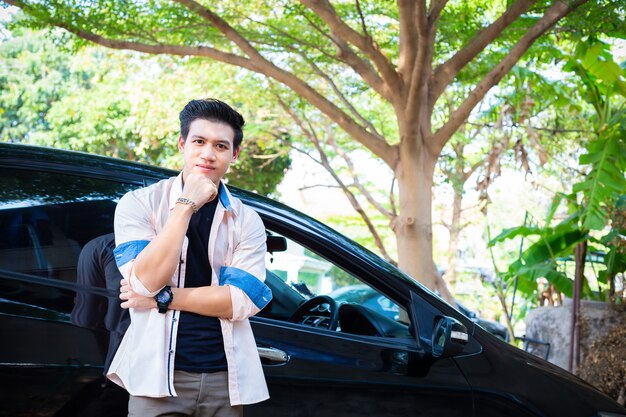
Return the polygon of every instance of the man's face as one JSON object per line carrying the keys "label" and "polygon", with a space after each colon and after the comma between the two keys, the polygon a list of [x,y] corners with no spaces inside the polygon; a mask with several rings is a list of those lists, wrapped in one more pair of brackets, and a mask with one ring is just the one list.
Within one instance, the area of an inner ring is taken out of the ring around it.
{"label": "man's face", "polygon": [[191,123],[188,135],[186,140],[180,136],[178,141],[179,151],[184,154],[184,160],[183,179],[188,175],[192,173],[198,173],[207,176],[217,185],[223,176],[227,171],[231,163],[235,161],[239,153],[239,148],[234,149],[233,143],[235,134],[233,128],[224,123],[208,121],[203,119],[196,119]]}

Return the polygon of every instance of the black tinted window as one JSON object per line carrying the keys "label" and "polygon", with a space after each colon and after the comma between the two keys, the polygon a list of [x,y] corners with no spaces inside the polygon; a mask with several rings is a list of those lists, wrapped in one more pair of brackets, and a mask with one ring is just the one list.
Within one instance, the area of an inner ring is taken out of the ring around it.
{"label": "black tinted window", "polygon": [[137,186],[81,176],[26,170],[7,169],[3,168],[0,173],[0,269],[43,277],[72,281],[76,281],[76,264],[82,247],[93,238],[112,232],[114,212],[117,201],[124,193]]}

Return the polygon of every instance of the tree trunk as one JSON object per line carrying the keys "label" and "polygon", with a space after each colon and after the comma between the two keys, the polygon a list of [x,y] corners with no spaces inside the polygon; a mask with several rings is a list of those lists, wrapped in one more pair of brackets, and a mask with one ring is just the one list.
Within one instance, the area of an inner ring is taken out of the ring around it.
{"label": "tree trunk", "polygon": [[456,274],[458,255],[458,245],[461,228],[461,215],[463,194],[462,190],[457,190],[455,186],[453,204],[452,220],[449,229],[450,237],[449,235],[448,252],[448,267],[445,273],[446,283],[451,286],[454,286],[456,279]]}
{"label": "tree trunk", "polygon": [[399,265],[400,269],[410,275],[433,291],[437,292],[449,302],[453,304],[453,299],[435,265],[432,250],[432,194],[433,178],[437,155],[430,153],[426,147],[420,145],[417,140],[409,140],[405,137],[400,146],[400,159],[395,172],[398,181],[400,210],[393,227],[397,242]]}

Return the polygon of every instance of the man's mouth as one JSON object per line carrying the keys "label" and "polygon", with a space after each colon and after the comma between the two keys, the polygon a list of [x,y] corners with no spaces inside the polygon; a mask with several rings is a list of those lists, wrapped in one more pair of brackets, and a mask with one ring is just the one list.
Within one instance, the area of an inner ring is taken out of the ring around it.
{"label": "man's mouth", "polygon": [[213,170],[214,170],[214,168],[210,166],[206,165],[198,164],[195,166],[200,169],[203,172],[209,172]]}

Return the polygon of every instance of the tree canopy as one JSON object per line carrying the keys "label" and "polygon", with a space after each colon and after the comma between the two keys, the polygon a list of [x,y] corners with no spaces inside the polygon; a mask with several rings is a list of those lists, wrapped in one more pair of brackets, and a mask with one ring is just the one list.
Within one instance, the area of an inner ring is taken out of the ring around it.
{"label": "tree canopy", "polygon": [[[136,53],[113,52],[102,48],[70,49],[72,42],[63,46],[55,44],[56,37],[26,29],[15,29],[0,46],[0,140],[51,146],[112,156],[179,169],[177,154],[178,112],[190,98],[217,95],[228,96],[243,113],[251,113],[250,106],[263,100],[261,93],[253,99],[242,93],[247,90],[246,84],[251,82],[249,75],[241,76],[236,83],[224,79],[224,74],[236,74],[236,69],[209,62],[179,62],[180,58],[160,57],[140,60]],[[248,118],[244,146],[246,150],[231,170],[230,183],[264,194],[273,194],[290,163],[289,138],[279,117],[257,113],[258,118]],[[168,85],[168,92],[161,88]]]}
{"label": "tree canopy", "polygon": [[[57,26],[85,40],[111,48],[136,50],[144,53],[202,57],[240,67],[260,75],[257,87],[261,89],[275,88],[289,108],[306,112],[313,107],[340,128],[352,139],[384,161],[393,173],[399,202],[382,203],[392,215],[391,226],[397,238],[399,266],[431,288],[446,294],[446,288],[438,275],[432,259],[432,186],[435,164],[445,145],[487,95],[524,57],[547,61],[557,59],[548,48],[536,48],[561,38],[600,31],[613,35],[624,36],[623,5],[619,0],[525,0],[507,1],[475,0],[471,1],[421,0],[332,2],[328,0],[274,1],[223,1],[216,4],[191,0],[159,1],[49,0],[41,1],[3,0],[22,9],[33,26]],[[383,126],[372,124],[373,119],[386,120]],[[452,107],[447,107],[447,97],[453,97]]]}

